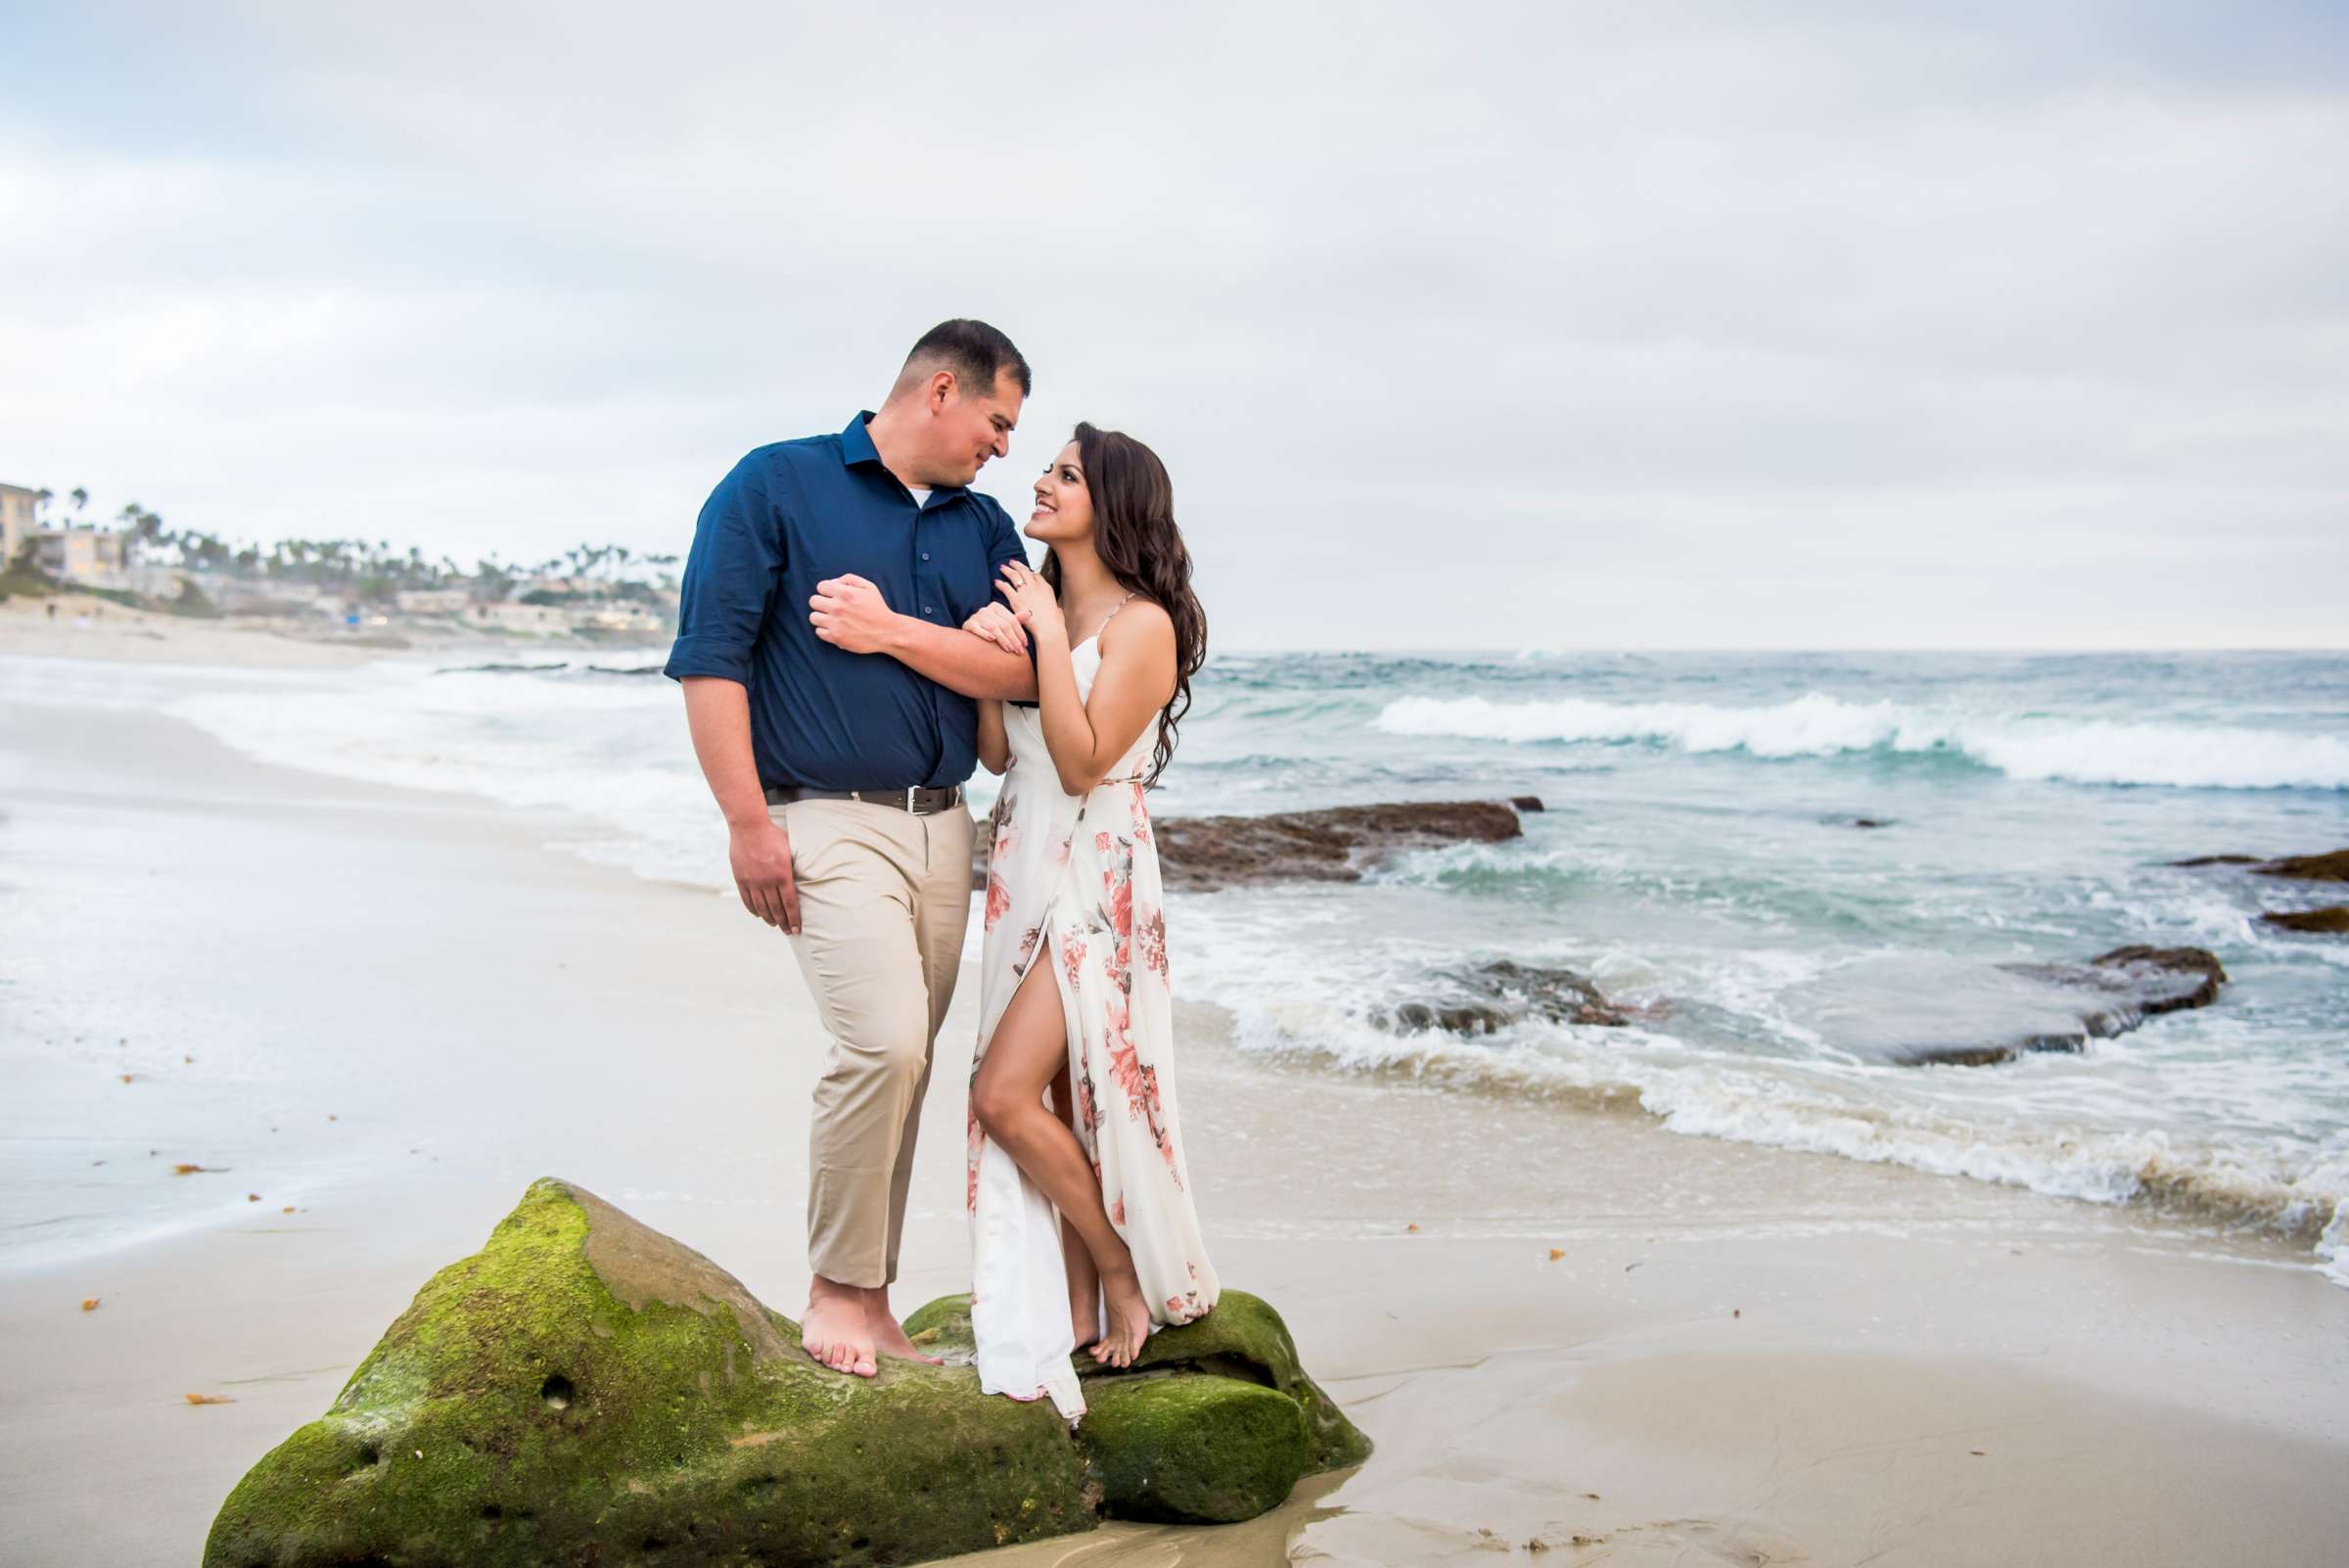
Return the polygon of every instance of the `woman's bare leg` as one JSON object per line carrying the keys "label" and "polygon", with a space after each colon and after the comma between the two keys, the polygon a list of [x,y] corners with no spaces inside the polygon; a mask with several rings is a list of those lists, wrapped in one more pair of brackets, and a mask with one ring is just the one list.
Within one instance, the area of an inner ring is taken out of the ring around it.
{"label": "woman's bare leg", "polygon": [[1066,1027],[1048,949],[1032,967],[1001,1015],[973,1086],[972,1109],[988,1136],[997,1142],[1057,1208],[1098,1270],[1109,1321],[1092,1353],[1105,1365],[1128,1366],[1147,1336],[1151,1319],[1128,1250],[1109,1221],[1093,1172],[1073,1130],[1043,1105],[1043,1090],[1066,1063]]}
{"label": "woman's bare leg", "polygon": [[[1082,1350],[1097,1343],[1101,1333],[1101,1278],[1090,1252],[1074,1226],[1064,1219],[1061,1227],[1074,1343]],[[1075,1136],[1075,1107],[1072,1080],[1064,1055],[1063,1065],[1051,1084],[1055,1114]]]}

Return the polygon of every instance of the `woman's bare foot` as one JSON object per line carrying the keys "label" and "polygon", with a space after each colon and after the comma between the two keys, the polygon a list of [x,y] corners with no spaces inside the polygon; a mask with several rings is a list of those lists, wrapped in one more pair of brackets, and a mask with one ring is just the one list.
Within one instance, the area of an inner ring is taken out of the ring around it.
{"label": "woman's bare foot", "polygon": [[1063,1250],[1070,1305],[1074,1346],[1081,1350],[1089,1348],[1099,1340],[1102,1331],[1100,1303],[1101,1295],[1100,1276],[1082,1236],[1075,1227],[1063,1221]]}
{"label": "woman's bare foot", "polygon": [[1100,1314],[1097,1299],[1080,1301],[1072,1295],[1071,1308],[1073,1342],[1079,1351],[1093,1346],[1101,1336]]}
{"label": "woman's bare foot", "polygon": [[944,1366],[944,1359],[924,1353],[913,1344],[889,1307],[886,1287],[875,1287],[865,1291],[864,1307],[867,1329],[877,1352],[881,1356]]}
{"label": "woman's bare foot", "polygon": [[1103,1272],[1102,1283],[1108,1322],[1105,1330],[1091,1352],[1100,1365],[1121,1368],[1130,1365],[1146,1340],[1151,1326],[1151,1315],[1134,1271],[1128,1268],[1120,1273]]}

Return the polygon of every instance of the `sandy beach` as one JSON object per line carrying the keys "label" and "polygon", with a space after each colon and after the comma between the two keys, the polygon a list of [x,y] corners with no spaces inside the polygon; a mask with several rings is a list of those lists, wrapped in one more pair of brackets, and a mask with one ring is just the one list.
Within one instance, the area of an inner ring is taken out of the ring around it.
{"label": "sandy beach", "polygon": [[[1029,1564],[1561,1562],[1627,1564],[2313,1564],[2349,1555],[2349,1301],[2285,1244],[2004,1187],[1669,1133],[1644,1117],[1241,1056],[1214,1008],[1184,1009],[1183,1106],[1204,1221],[1223,1276],[1283,1312],[1313,1371],[1379,1447],[1359,1471],[1312,1483],[1273,1516],[1216,1531],[1127,1526],[968,1560]],[[158,714],[0,707],[6,1002],[0,1051],[20,1108],[6,1120],[8,1260],[0,1276],[0,1498],[12,1564],[186,1564],[223,1496],[258,1455],[318,1412],[429,1273],[477,1246],[535,1176],[565,1176],[708,1254],[786,1313],[805,1300],[801,1222],[807,1108],[822,1037],[782,940],[711,892],[650,882],[566,854],[561,815],[263,765]],[[967,978],[939,1046],[898,1308],[966,1286],[959,1122],[977,989]],[[8,629],[0,654],[149,659],[353,658],[232,628],[139,627]]]}

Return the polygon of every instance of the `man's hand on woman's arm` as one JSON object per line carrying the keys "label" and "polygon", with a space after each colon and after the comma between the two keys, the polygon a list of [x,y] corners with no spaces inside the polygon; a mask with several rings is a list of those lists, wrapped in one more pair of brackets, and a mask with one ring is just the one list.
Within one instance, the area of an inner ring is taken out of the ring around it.
{"label": "man's hand on woman's arm", "polygon": [[690,733],[704,775],[729,826],[729,863],[745,909],[790,935],[799,935],[801,923],[788,836],[770,817],[753,753],[747,690],[740,682],[714,676],[688,676],[682,679]]}
{"label": "man's hand on woman's arm", "polygon": [[1035,671],[1024,652],[1014,653],[993,640],[891,611],[876,585],[857,576],[848,575],[821,581],[811,599],[809,620],[819,639],[852,653],[878,653],[890,656],[930,679],[967,697],[1033,700],[1036,694]]}

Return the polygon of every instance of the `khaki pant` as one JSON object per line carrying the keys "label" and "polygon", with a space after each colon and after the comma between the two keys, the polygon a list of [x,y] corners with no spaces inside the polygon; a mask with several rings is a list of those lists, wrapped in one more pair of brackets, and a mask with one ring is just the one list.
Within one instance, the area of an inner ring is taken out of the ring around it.
{"label": "khaki pant", "polygon": [[841,1284],[870,1288],[895,1282],[922,1098],[929,1080],[933,1044],[953,993],[971,899],[973,819],[965,807],[924,816],[862,802],[818,800],[768,807],[789,838],[803,929],[792,945],[833,1043],[814,1094],[808,1192],[808,1259],[814,1272]]}

